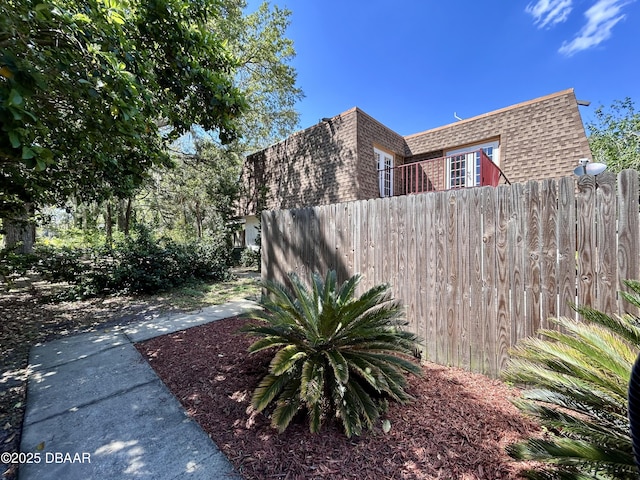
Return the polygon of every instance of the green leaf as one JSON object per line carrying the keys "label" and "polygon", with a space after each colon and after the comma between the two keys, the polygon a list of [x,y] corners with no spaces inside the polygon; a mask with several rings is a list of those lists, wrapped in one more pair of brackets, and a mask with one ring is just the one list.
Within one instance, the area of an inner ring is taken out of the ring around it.
{"label": "green leaf", "polygon": [[36,167],[35,165],[36,171],[43,171],[45,170],[47,166],[46,162],[41,159],[42,158],[37,158],[36,161]]}
{"label": "green leaf", "polygon": [[9,94],[9,98],[8,100],[9,106],[13,106],[18,107],[23,104],[23,98],[17,90],[13,89],[12,89]]}
{"label": "green leaf", "polygon": [[18,135],[15,131],[10,131],[8,134],[10,141],[11,144],[13,148],[17,148],[20,147],[21,143],[20,139]]}
{"label": "green leaf", "polygon": [[282,389],[288,380],[285,376],[278,376],[267,374],[262,380],[254,392],[252,399],[252,406],[259,412],[263,410],[278,394]]}
{"label": "green leaf", "polygon": [[323,351],[324,354],[328,360],[333,370],[334,374],[336,378],[339,382],[344,384],[348,382],[349,378],[349,373],[348,364],[346,360],[342,354],[337,350],[332,350],[328,351]]}
{"label": "green leaf", "polygon": [[290,345],[280,350],[273,358],[270,364],[270,372],[274,375],[278,376],[288,371],[300,360],[306,358],[306,352],[300,351],[296,345]]}
{"label": "green leaf", "polygon": [[281,434],[288,426],[296,414],[300,409],[300,401],[295,398],[279,401],[272,415],[272,425],[276,427]]}
{"label": "green leaf", "polygon": [[324,369],[322,364],[309,358],[303,365],[301,373],[301,386],[300,397],[309,405],[313,405],[319,402],[322,397],[324,389]]}
{"label": "green leaf", "polygon": [[121,14],[117,12],[113,11],[111,11],[109,17],[109,21],[114,23],[117,24],[121,25],[125,24],[125,20]]}
{"label": "green leaf", "polygon": [[91,18],[87,15],[83,13],[78,13],[72,16],[74,21],[79,21],[85,23],[91,23]]}
{"label": "green leaf", "polygon": [[35,157],[35,152],[30,148],[26,146],[23,146],[22,151],[22,159],[25,160],[31,159]]}

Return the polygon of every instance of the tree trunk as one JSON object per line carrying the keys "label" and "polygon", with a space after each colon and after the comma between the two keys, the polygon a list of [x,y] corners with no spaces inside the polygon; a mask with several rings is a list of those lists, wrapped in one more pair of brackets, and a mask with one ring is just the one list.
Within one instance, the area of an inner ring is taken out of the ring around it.
{"label": "tree trunk", "polygon": [[3,219],[3,232],[5,236],[4,243],[5,248],[12,249],[17,253],[24,254],[28,254],[32,253],[36,235],[36,227],[35,223],[31,217],[32,209],[32,204],[25,204],[23,215],[21,217],[8,219],[8,218]]}
{"label": "tree trunk", "polygon": [[106,207],[105,218],[105,226],[106,244],[110,249],[113,244],[113,237],[112,233],[113,227],[113,223],[111,203],[110,201],[107,201]]}
{"label": "tree trunk", "polygon": [[200,239],[202,238],[202,225],[203,219],[202,217],[203,215],[201,211],[199,202],[196,202],[195,209],[196,224],[197,234],[197,238]]}
{"label": "tree trunk", "polygon": [[131,218],[132,208],[132,199],[128,197],[127,201],[126,210],[124,220],[124,235],[128,237],[129,235]]}
{"label": "tree trunk", "polygon": [[117,221],[118,231],[124,233],[126,228],[126,208],[124,199],[118,199],[117,208]]}
{"label": "tree trunk", "polygon": [[81,203],[76,199],[74,199],[74,211],[73,215],[74,223],[74,227],[79,229],[83,229],[85,221],[84,222],[85,211],[81,207]]}

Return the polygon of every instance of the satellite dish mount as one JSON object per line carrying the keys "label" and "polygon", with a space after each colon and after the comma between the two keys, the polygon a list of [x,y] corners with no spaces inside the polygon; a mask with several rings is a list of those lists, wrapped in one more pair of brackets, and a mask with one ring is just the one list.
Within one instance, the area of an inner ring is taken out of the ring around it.
{"label": "satellite dish mount", "polygon": [[595,176],[605,171],[608,165],[602,163],[594,162],[590,162],[588,158],[583,158],[579,160],[579,164],[573,171],[576,176],[591,175]]}

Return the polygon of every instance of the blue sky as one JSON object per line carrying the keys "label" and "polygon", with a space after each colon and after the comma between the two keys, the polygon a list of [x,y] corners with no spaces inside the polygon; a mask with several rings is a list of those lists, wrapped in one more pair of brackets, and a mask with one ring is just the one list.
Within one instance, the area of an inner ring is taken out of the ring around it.
{"label": "blue sky", "polygon": [[[454,114],[466,118],[573,87],[578,99],[591,101],[591,107],[580,107],[583,120],[591,120],[593,110],[601,104],[608,106],[615,100],[630,97],[640,106],[640,0],[541,0],[533,1],[503,0],[395,1],[367,0],[271,0],[271,4],[290,9],[292,14],[287,36],[293,40],[297,55],[292,64],[298,72],[298,84],[307,96],[297,105],[301,115],[300,128],[310,127],[324,117],[330,117],[357,106],[398,133],[406,135],[455,122]],[[250,0],[249,9],[255,8],[259,1]]]}

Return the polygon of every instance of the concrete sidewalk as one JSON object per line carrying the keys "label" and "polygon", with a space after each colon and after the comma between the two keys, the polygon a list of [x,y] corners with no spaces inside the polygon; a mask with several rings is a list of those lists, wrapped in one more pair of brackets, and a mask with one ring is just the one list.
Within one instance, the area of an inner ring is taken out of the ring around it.
{"label": "concrete sidewalk", "polygon": [[22,458],[19,476],[20,480],[51,479],[182,479],[212,479],[239,478],[228,461],[197,423],[188,418],[181,406],[134,347],[133,343],[216,320],[241,314],[258,306],[253,302],[246,300],[206,308],[195,314],[170,315],[107,330],[73,336],[34,347],[31,351],[26,410],[21,445]]}

